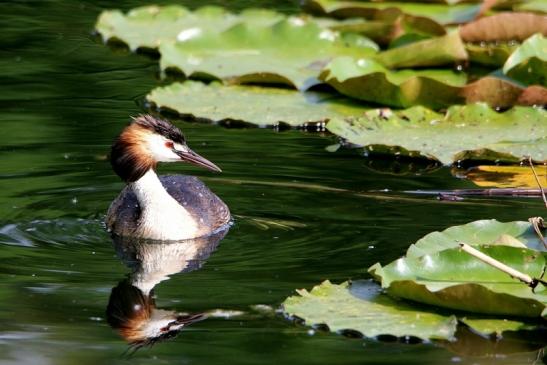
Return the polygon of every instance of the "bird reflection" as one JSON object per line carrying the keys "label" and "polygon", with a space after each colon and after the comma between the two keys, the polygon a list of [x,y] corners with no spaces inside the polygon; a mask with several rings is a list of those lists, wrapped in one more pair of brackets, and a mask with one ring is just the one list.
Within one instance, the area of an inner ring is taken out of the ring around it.
{"label": "bird reflection", "polygon": [[121,281],[117,286],[112,289],[106,312],[108,322],[130,345],[134,352],[143,346],[149,346],[166,339],[174,337],[183,329],[193,323],[207,318],[204,313],[182,313],[172,310],[161,309],[156,307],[153,292],[154,287],[174,274],[181,272],[189,272],[200,268],[228,231],[224,230],[213,235],[184,241],[158,242],[140,240],[118,237],[113,237],[114,244],[118,257],[132,270],[128,278]]}

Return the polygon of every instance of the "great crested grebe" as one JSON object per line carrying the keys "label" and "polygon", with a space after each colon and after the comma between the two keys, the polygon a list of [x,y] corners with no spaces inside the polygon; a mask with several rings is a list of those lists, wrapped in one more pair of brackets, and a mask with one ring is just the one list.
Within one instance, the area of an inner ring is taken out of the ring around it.
{"label": "great crested grebe", "polygon": [[116,235],[157,240],[179,240],[190,239],[209,235],[229,224],[231,218],[229,210],[225,203],[205,186],[198,178],[191,176],[175,175],[158,177],[155,170],[158,162],[187,162],[218,172],[222,171],[216,165],[194,152],[188,147],[181,131],[167,121],[148,115],[141,115],[133,119],[132,123],[123,130],[112,146],[110,160],[114,170],[127,184],[120,194],[112,203],[107,213],[106,224],[109,230]]}

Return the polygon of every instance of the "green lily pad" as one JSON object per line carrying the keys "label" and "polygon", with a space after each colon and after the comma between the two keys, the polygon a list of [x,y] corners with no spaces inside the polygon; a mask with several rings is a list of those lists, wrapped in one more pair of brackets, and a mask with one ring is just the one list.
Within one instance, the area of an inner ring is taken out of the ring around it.
{"label": "green lily pad", "polygon": [[[529,317],[547,317],[547,290],[541,283],[534,290],[499,270],[458,249],[448,249],[416,257],[401,258],[383,267],[379,264],[374,265],[368,270],[391,295],[427,304],[475,313]],[[498,246],[474,246],[479,250],[491,257],[519,271],[536,278],[540,278],[546,263],[546,255],[540,252],[519,247]]]}
{"label": "green lily pad", "polygon": [[519,46],[507,60],[503,68],[503,72],[512,78],[530,85],[538,84],[543,86],[547,86],[547,39],[540,34],[537,34],[527,39],[521,46]]}
{"label": "green lily pad", "polygon": [[222,79],[238,83],[260,82],[288,84],[302,90],[319,83],[317,77],[324,65],[334,57],[341,55],[356,56],[371,55],[376,52],[377,46],[366,38],[353,34],[343,34],[323,28],[314,22],[298,18],[288,18],[268,27],[254,27],[244,23],[238,24],[222,33],[204,33],[186,41],[174,43],[161,43],[160,48],[160,65],[162,70],[169,68],[179,69],[189,76],[203,76],[207,78]]}
{"label": "green lily pad", "polygon": [[448,70],[409,70],[391,71],[372,59],[361,58],[357,60],[350,57],[338,57],[329,63],[319,77],[341,93],[359,99],[396,107],[407,107],[418,104],[436,108],[442,107],[463,101],[459,91],[466,83],[466,75]]}
{"label": "green lily pad", "polygon": [[472,63],[488,66],[501,67],[513,52],[518,48],[519,44],[512,42],[497,42],[493,43],[485,42],[479,43],[466,43],[465,47],[469,57],[469,61]]}
{"label": "green lily pad", "polygon": [[539,251],[545,251],[545,247],[540,240],[529,222],[521,221],[505,222],[501,222],[493,220],[479,220],[464,225],[452,226],[441,232],[437,231],[428,234],[409,247],[406,253],[407,258],[416,258],[441,251],[458,247],[458,241],[467,243],[471,245],[509,245]]}
{"label": "green lily pad", "polygon": [[399,152],[411,155],[417,153],[425,157],[438,160],[446,166],[461,159],[502,160],[516,162],[530,155],[536,161],[547,161],[547,111],[531,107],[516,107],[499,114],[483,103],[460,106],[451,106],[445,115],[437,113],[422,107],[414,107],[400,111],[373,110],[366,112],[363,118],[334,118],[327,125],[328,130],[354,144],[365,146],[382,146],[402,148]]}
{"label": "green lily pad", "polygon": [[206,85],[200,82],[188,81],[182,83],[175,83],[165,87],[160,87],[153,90],[147,95],[146,99],[161,108],[167,108],[175,111],[183,115],[190,115],[199,119],[205,119],[217,122],[224,121],[241,121],[261,126],[276,126],[282,123],[295,127],[321,123],[325,122],[334,117],[340,117],[363,114],[367,109],[350,99],[319,92],[299,92],[294,90],[253,86],[227,86],[217,83]]}
{"label": "green lily pad", "polygon": [[406,14],[430,18],[440,24],[459,24],[468,22],[474,19],[480,10],[480,4],[465,4],[449,5],[425,3],[386,2],[347,1],[331,0],[304,0],[303,7],[310,12],[342,18],[365,17],[363,18],[372,19],[380,12],[395,8]]}
{"label": "green lily pad", "polygon": [[463,43],[458,32],[453,32],[444,36],[420,41],[385,51],[378,54],[374,58],[388,68],[395,68],[416,67],[435,66],[453,64],[457,61],[462,61],[467,60],[468,56]]}
{"label": "green lily pad", "polygon": [[136,8],[130,11],[125,16],[120,10],[113,10],[103,11],[99,17],[95,29],[102,35],[104,42],[114,38],[127,44],[130,49],[134,51],[139,48],[145,48],[156,49],[162,42],[188,39],[205,32],[215,31],[220,32],[227,29],[237,23],[242,21],[249,22],[254,26],[265,26],[270,25],[286,17],[279,13],[264,9],[248,9],[237,16],[220,7],[210,6],[200,8],[195,11],[191,11],[184,7],[175,5],[161,7],[153,5]]}
{"label": "green lily pad", "polygon": [[431,338],[444,339],[451,339],[456,329],[457,321],[455,317],[449,317],[424,311],[401,301],[397,301],[382,294],[377,286],[369,282],[361,281],[353,282],[350,286],[348,282],[336,285],[326,281],[315,287],[309,292],[304,289],[297,291],[299,295],[287,298],[283,304],[284,311],[291,316],[296,316],[305,320],[308,325],[321,324],[326,324],[331,331],[338,331],[349,330],[356,331],[367,337],[375,337],[380,335],[407,336],[413,336],[425,339]]}
{"label": "green lily pad", "polygon": [[387,11],[380,13],[373,19],[368,20],[361,18],[352,18],[344,20],[336,21],[329,25],[330,29],[346,32],[352,32],[361,34],[372,39],[376,42],[385,45],[390,44],[393,40],[403,36],[416,38],[417,37],[426,38],[445,35],[446,32],[443,26],[428,18],[404,14],[397,9],[392,9],[392,11]]}
{"label": "green lily pad", "polygon": [[526,1],[518,2],[513,6],[513,10],[518,11],[527,11],[534,12],[542,14],[547,14],[547,3],[543,0],[528,0]]}
{"label": "green lily pad", "polygon": [[357,332],[366,337],[374,337],[382,335],[388,335],[400,337],[413,336],[425,339],[445,339],[453,341],[458,321],[471,327],[473,332],[484,337],[494,334],[501,334],[507,331],[514,331],[533,328],[534,326],[515,319],[510,320],[506,319],[487,318],[476,315],[467,316],[457,320],[453,315],[442,314],[435,308],[397,299],[389,296],[382,292],[377,284],[369,281],[359,280],[351,283],[345,282],[338,285],[330,283],[328,280],[308,291],[304,289],[297,291],[298,295],[292,296],[286,299],[283,304],[284,312],[290,316],[295,316],[304,320],[307,325],[327,325],[331,331],[339,331],[350,330],[353,334]]}

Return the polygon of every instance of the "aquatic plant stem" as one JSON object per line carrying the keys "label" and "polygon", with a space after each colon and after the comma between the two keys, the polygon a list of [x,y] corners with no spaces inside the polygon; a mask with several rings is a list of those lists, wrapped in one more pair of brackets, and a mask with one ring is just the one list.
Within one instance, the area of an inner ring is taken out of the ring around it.
{"label": "aquatic plant stem", "polygon": [[528,159],[530,167],[532,171],[537,184],[541,192],[542,198],[546,208],[547,208],[547,198],[545,193],[540,182],[537,174],[533,165],[533,162],[531,157],[528,158]]}
{"label": "aquatic plant stem", "polygon": [[532,288],[535,288],[542,280],[533,278],[528,275],[521,272],[512,268],[497,260],[485,254],[465,243],[459,241],[459,245],[462,250],[484,262],[489,265],[494,267],[501,271],[506,273],[512,277],[517,279],[526,284]]}
{"label": "aquatic plant stem", "polygon": [[542,227],[543,229],[545,228],[544,221],[542,217],[532,217],[527,220],[532,224],[532,225],[536,233],[542,242],[546,249],[547,249],[547,241],[543,235],[541,231]]}

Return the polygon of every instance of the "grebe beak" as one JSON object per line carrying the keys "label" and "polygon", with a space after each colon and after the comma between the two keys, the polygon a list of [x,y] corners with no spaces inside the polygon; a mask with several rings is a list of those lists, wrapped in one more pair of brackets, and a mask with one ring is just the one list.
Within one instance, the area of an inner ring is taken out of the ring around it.
{"label": "grebe beak", "polygon": [[173,150],[182,160],[198,166],[200,166],[212,171],[219,172],[223,171],[216,165],[210,161],[196,153],[187,147],[187,151]]}

